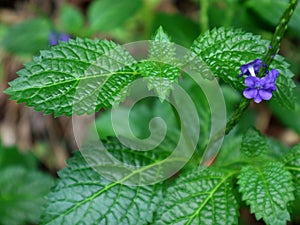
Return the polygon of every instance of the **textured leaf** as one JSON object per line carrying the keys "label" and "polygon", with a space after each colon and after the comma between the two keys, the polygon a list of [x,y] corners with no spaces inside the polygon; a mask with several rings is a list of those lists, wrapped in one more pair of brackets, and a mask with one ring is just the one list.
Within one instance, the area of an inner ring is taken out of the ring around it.
{"label": "textured leaf", "polygon": [[[278,23],[281,16],[287,6],[289,1],[287,0],[261,0],[258,5],[256,0],[250,0],[246,2],[246,6],[247,6],[256,12],[261,18],[275,26]],[[296,8],[294,13],[289,23],[289,27],[296,31],[295,34],[298,35],[300,31],[299,23],[300,19],[300,10],[299,3],[297,8]]]}
{"label": "textured leaf", "polygon": [[245,134],[243,136],[241,147],[241,152],[247,156],[251,158],[259,156],[263,154],[266,154],[267,150],[267,145],[265,137],[257,130],[254,128],[249,128]]}
{"label": "textured leaf", "polygon": [[300,196],[300,144],[298,144],[291,149],[289,151],[285,156],[284,161],[286,165],[290,171],[293,175],[296,189],[296,194],[299,198]]}
{"label": "textured leaf", "polygon": [[41,49],[45,49],[48,44],[48,35],[50,31],[50,25],[48,21],[44,19],[32,19],[25,21],[9,28],[7,32],[3,38],[1,45],[8,51],[19,54],[33,54],[37,53]]}
{"label": "textured leaf", "polygon": [[294,196],[293,194],[294,188],[291,174],[285,170],[283,164],[276,162],[270,162],[259,167],[251,166],[244,167],[241,171],[238,177],[239,190],[242,194],[243,199],[250,206],[252,214],[253,212],[258,220],[262,218],[267,225],[286,225],[286,221],[291,219],[288,211],[287,206],[290,201],[294,200]]}
{"label": "textured leaf", "polygon": [[[56,186],[49,195],[46,208],[41,218],[41,224],[64,224],[68,225],[79,224],[97,225],[104,224],[146,224],[152,220],[153,213],[162,196],[162,185],[160,184],[145,186],[127,186],[120,181],[112,181],[108,180],[95,171],[85,160],[78,151],[73,158],[68,161],[68,167],[59,172],[60,178]],[[114,156],[123,162],[138,166],[142,166],[151,162],[153,163],[153,159],[145,157],[139,151],[135,151],[134,155],[130,154],[130,151],[119,145],[115,144],[105,146],[110,150],[114,152]],[[114,177],[114,172],[119,169],[112,166],[110,170],[110,175]],[[130,179],[134,175],[133,173],[126,178]]]}
{"label": "textured leaf", "polygon": [[112,5],[112,0],[97,0],[92,3],[88,10],[88,17],[92,31],[108,31],[113,29],[121,25],[128,19],[141,7],[142,1],[140,0],[114,0]]}
{"label": "textured leaf", "polygon": [[178,78],[181,74],[181,70],[176,66],[175,57],[175,48],[174,43],[171,43],[169,38],[167,34],[163,30],[161,26],[157,31],[153,37],[150,45],[149,54],[149,59],[139,64],[139,71],[144,78],[147,82],[149,89],[153,89],[163,101],[168,96],[174,82],[177,82]]}
{"label": "textured leaf", "polygon": [[18,102],[26,102],[28,106],[32,106],[38,111],[44,111],[46,114],[54,112],[55,117],[64,114],[69,116],[73,113],[77,114],[90,113],[97,111],[102,107],[106,108],[118,101],[125,95],[128,84],[135,78],[136,72],[130,67],[135,61],[122,47],[117,45],[112,42],[86,39],[71,40],[69,43],[62,42],[58,45],[51,48],[51,51],[42,51],[40,56],[35,58],[34,62],[26,64],[24,69],[18,72],[19,78],[11,82],[9,87],[5,92],[10,95],[12,100],[18,100]]}
{"label": "textured leaf", "polygon": [[[213,73],[223,79],[227,83],[239,90],[243,90],[245,87],[242,78],[238,78],[241,65],[245,64],[257,58],[263,58],[267,51],[269,45],[269,41],[263,40],[259,36],[248,33],[238,29],[226,28],[219,28],[205,33],[197,38],[190,49],[205,62],[209,66]],[[292,108],[294,107],[295,101],[293,90],[295,86],[292,80],[293,74],[288,68],[290,66],[285,62],[283,58],[277,55],[270,67],[278,69],[280,74],[276,82],[278,90],[274,92],[274,97],[282,106]]]}
{"label": "textured leaf", "polygon": [[156,60],[160,62],[167,63],[171,64],[172,63],[176,63],[174,62],[175,52],[175,48],[174,43],[172,43],[170,38],[167,33],[166,34],[162,27],[159,27],[152,38],[152,41],[150,45],[149,55],[149,59],[152,60]]}
{"label": "textured leaf", "polygon": [[232,174],[223,172],[222,171],[210,168],[202,170],[194,170],[184,174],[179,178],[177,180],[175,184],[168,189],[161,205],[157,212],[157,217],[154,224],[168,225],[167,224],[173,225],[178,224],[184,225],[193,224],[197,225],[202,224],[219,225],[238,224],[238,207],[237,202],[233,194],[231,179]]}
{"label": "textured leaf", "polygon": [[166,99],[168,97],[174,83],[175,82],[177,82],[179,75],[180,77],[181,72],[179,68],[178,67],[163,63],[159,62],[151,61],[146,61],[139,64],[139,71],[144,77],[147,82],[148,87],[151,91],[153,88],[155,92],[160,98],[162,100]]}
{"label": "textured leaf", "polygon": [[44,197],[49,191],[53,183],[52,179],[48,176],[37,171],[23,167],[19,166],[9,166],[0,169],[0,224],[5,225],[16,225],[32,223],[37,223],[40,215],[42,206],[45,202]]}

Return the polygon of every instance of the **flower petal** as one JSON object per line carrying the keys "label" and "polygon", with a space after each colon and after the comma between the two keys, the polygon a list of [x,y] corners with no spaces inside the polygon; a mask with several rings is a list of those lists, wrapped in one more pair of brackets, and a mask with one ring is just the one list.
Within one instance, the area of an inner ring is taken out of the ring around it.
{"label": "flower petal", "polygon": [[258,91],[258,95],[262,98],[260,99],[267,100],[268,100],[272,98],[272,91],[268,90],[261,89]]}
{"label": "flower petal", "polygon": [[244,81],[245,85],[249,88],[255,88],[257,82],[261,81],[260,80],[259,78],[251,76],[247,76],[249,77],[246,77]]}
{"label": "flower petal", "polygon": [[257,95],[254,99],[255,104],[256,103],[260,103],[262,100],[262,99],[258,93]]}
{"label": "flower petal", "polygon": [[253,61],[253,65],[255,73],[257,74],[259,72],[260,68],[262,65],[263,61],[261,59],[257,59]]}
{"label": "flower petal", "polygon": [[246,99],[251,99],[256,97],[258,94],[258,90],[254,88],[246,88],[243,93],[244,97],[248,98]]}
{"label": "flower petal", "polygon": [[259,72],[260,68],[262,65],[262,60],[260,59],[255,59],[255,60],[243,65],[240,67],[241,73],[239,77],[244,76],[242,75],[247,75],[247,76],[251,75],[250,70],[251,67],[253,71],[254,69],[254,73],[257,74]]}
{"label": "flower petal", "polygon": [[274,83],[279,74],[279,71],[277,69],[273,69],[267,73],[268,80],[269,79],[270,79],[274,81]]}

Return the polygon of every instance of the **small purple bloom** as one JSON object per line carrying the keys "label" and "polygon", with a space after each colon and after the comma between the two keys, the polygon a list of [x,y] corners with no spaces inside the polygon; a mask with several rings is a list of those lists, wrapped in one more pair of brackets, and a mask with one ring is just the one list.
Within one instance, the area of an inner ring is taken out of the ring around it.
{"label": "small purple bloom", "polygon": [[243,94],[247,99],[254,99],[254,102],[259,103],[263,100],[267,100],[271,99],[272,95],[272,92],[276,90],[276,79],[279,74],[278,70],[274,69],[272,69],[269,73],[268,71],[266,76],[261,78],[254,76],[250,76],[246,77],[244,82],[247,87],[244,91]]}
{"label": "small purple bloom", "polygon": [[48,41],[49,45],[56,45],[60,42],[58,41],[64,41],[68,42],[71,37],[71,36],[65,33],[60,33],[53,31],[49,33],[48,37]]}
{"label": "small purple bloom", "polygon": [[263,63],[261,59],[255,59],[255,60],[249,63],[242,65],[240,69],[241,70],[241,74],[237,77],[242,77],[243,75],[252,76],[256,76],[256,75],[259,71],[261,66],[263,66]]}

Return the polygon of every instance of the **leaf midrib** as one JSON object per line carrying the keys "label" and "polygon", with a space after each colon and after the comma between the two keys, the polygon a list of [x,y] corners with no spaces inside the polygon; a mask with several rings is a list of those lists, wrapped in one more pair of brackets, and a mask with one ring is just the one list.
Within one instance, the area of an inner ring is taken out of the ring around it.
{"label": "leaf midrib", "polygon": [[[161,160],[161,161],[153,163],[153,164],[142,167],[139,169],[134,171],[130,174],[126,176],[120,180],[112,183],[106,186],[95,193],[89,197],[82,200],[66,211],[65,213],[57,215],[56,217],[52,218],[49,222],[53,221],[62,216],[64,216],[70,213],[81,206],[82,205],[96,198],[106,191],[110,189],[119,184],[121,184],[136,174],[139,174],[145,170],[146,170],[152,167],[160,164],[165,162],[165,160]],[[186,162],[187,161],[181,158],[173,158],[172,161],[182,161]],[[89,167],[88,167],[84,169],[89,169]]]}
{"label": "leaf midrib", "polygon": [[195,217],[198,215],[203,208],[208,202],[211,199],[213,199],[213,196],[214,194],[228,178],[239,172],[237,171],[232,171],[231,173],[227,174],[228,175],[224,177],[224,178],[220,180],[219,184],[215,186],[215,188],[210,192],[208,193],[210,193],[203,202],[198,208],[190,217],[191,218],[187,221],[186,225],[190,225]]}

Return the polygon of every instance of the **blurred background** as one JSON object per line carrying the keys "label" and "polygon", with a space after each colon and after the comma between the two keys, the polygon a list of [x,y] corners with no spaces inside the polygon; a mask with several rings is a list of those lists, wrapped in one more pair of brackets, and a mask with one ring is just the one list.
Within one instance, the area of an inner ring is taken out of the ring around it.
{"label": "blurred background", "polygon": [[[66,165],[66,159],[70,157],[73,151],[79,149],[74,141],[71,118],[63,116],[56,118],[51,115],[45,115],[41,112],[36,112],[31,108],[11,100],[2,92],[8,87],[8,83],[17,77],[17,71],[23,68],[23,64],[31,61],[34,56],[39,54],[40,50],[49,49],[51,45],[57,44],[58,40],[65,41],[75,37],[109,39],[121,44],[141,40],[147,40],[151,38],[151,34],[161,25],[169,35],[174,42],[185,47],[189,47],[198,35],[214,27],[227,26],[239,28],[258,35],[269,40],[279,19],[287,4],[288,0],[130,0],[0,0],[0,225],[36,224],[43,202],[43,197],[49,190],[56,178],[57,171]],[[259,130],[278,141],[284,146],[292,146],[300,141],[300,87],[298,82],[300,73],[300,7],[298,7],[290,22],[288,30],[281,46],[280,52],[291,65],[291,69],[295,74],[297,101],[296,109],[292,111],[282,108],[274,102],[252,105],[247,111],[239,126],[240,131],[251,124],[255,124]],[[236,105],[242,96],[224,84],[222,87],[227,104],[229,116]],[[241,224],[264,224],[261,222],[257,223],[247,210],[241,210]],[[89,117],[81,117],[83,128]]]}

